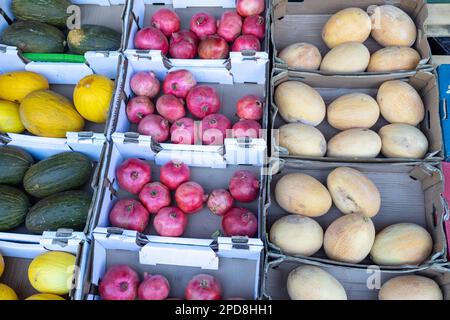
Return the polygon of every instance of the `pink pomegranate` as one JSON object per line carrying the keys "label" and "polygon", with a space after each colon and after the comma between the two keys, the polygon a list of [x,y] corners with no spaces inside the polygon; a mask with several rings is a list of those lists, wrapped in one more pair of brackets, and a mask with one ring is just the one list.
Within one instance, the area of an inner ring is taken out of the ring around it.
{"label": "pink pomegranate", "polygon": [[151,22],[152,26],[162,31],[165,36],[170,37],[174,33],[180,30],[181,23],[179,17],[176,12],[166,8],[162,8],[155,12],[152,17]]}
{"label": "pink pomegranate", "polygon": [[184,38],[197,46],[199,45],[200,41],[199,37],[193,32],[189,30],[181,30],[176,33],[176,34],[183,37]]}
{"label": "pink pomegranate", "polygon": [[166,55],[169,50],[169,44],[168,40],[164,34],[158,29],[154,27],[145,27],[137,32],[134,40],[135,48],[141,50],[161,50],[162,54]]}
{"label": "pink pomegranate", "polygon": [[251,16],[254,15],[258,15],[264,12],[265,8],[265,0],[237,0],[236,9],[239,14],[243,17]]}
{"label": "pink pomegranate", "polygon": [[169,296],[170,290],[170,285],[168,281],[164,276],[160,275],[152,275],[144,272],[144,281],[139,285],[138,290],[138,296],[140,300],[165,300]]}
{"label": "pink pomegranate", "polygon": [[139,199],[144,205],[147,209],[149,213],[155,214],[162,208],[170,205],[171,201],[170,192],[168,188],[159,182],[152,182],[154,183],[149,183],[145,185],[139,194]]}
{"label": "pink pomegranate", "polygon": [[182,236],[184,232],[188,223],[187,215],[179,209],[175,207],[166,207],[159,210],[153,221],[153,225],[158,235],[162,236],[173,237],[177,237]]}
{"label": "pink pomegranate", "polygon": [[[197,45],[192,37],[186,36],[180,33],[174,33],[170,41],[170,45],[169,52],[171,57],[177,59],[194,59],[197,55]],[[191,34],[196,37],[194,33]]]}
{"label": "pink pomegranate", "polygon": [[258,196],[259,192],[260,185],[258,180],[253,173],[247,170],[239,170],[234,173],[230,180],[229,187],[230,192],[234,199],[238,201],[246,203],[256,200]]}
{"label": "pink pomegranate", "polygon": [[163,165],[160,169],[160,181],[171,190],[176,190],[181,183],[189,181],[190,177],[190,168],[186,164],[181,161],[177,160],[172,160]]}
{"label": "pink pomegranate", "polygon": [[265,18],[261,16],[257,15],[253,15],[245,18],[244,21],[242,29],[242,33],[245,35],[252,35],[256,37],[261,40],[265,38],[265,29],[266,27],[265,22]]}
{"label": "pink pomegranate", "polygon": [[140,192],[144,185],[151,181],[151,166],[146,162],[142,160],[135,158],[131,158],[126,160],[120,164],[116,171],[116,176],[119,187],[133,194],[137,194]]}
{"label": "pink pomegranate", "polygon": [[139,282],[139,278],[137,273],[133,269],[126,265],[116,265],[109,268],[103,277],[100,282],[99,289],[99,293],[102,300],[133,300],[136,298]]}
{"label": "pink pomegranate", "polygon": [[221,37],[217,35],[210,35],[203,39],[200,43],[198,50],[198,54],[201,59],[227,59],[229,52],[229,47],[227,42]]}
{"label": "pink pomegranate", "polygon": [[220,36],[228,42],[232,42],[241,34],[243,22],[242,21],[242,17],[238,15],[235,11],[227,11],[222,14],[221,18],[218,22],[217,33]]}
{"label": "pink pomegranate", "polygon": [[233,43],[231,51],[236,52],[241,52],[245,50],[257,51],[261,51],[261,45],[259,39],[252,35],[241,35]]}
{"label": "pink pomegranate", "polygon": [[197,13],[191,17],[190,24],[190,30],[194,32],[200,39],[203,39],[208,36],[216,33],[216,22],[214,17],[206,13]]}
{"label": "pink pomegranate", "polygon": [[175,195],[175,200],[179,208],[184,212],[190,214],[200,211],[203,207],[204,202],[206,202],[208,196],[204,192],[202,186],[195,182],[189,181],[190,182],[185,182],[180,185],[176,190]]}
{"label": "pink pomegranate", "polygon": [[133,123],[139,123],[146,115],[154,113],[155,108],[153,103],[148,96],[136,96],[131,98],[127,104],[126,108],[126,112],[128,120]]}
{"label": "pink pomegranate", "polygon": [[180,70],[169,72],[163,82],[163,86],[162,86],[164,94],[171,94],[177,97],[185,99],[188,93],[191,89],[197,85],[197,82],[194,77],[192,73],[187,70]]}
{"label": "pink pomegranate", "polygon": [[234,124],[232,128],[232,134],[234,138],[243,138],[247,137],[256,139],[257,138],[261,136],[260,134],[261,126],[258,121],[252,120],[241,119],[241,120]]}
{"label": "pink pomegranate", "polygon": [[220,108],[220,100],[218,95],[215,89],[209,86],[203,85],[197,85],[189,91],[186,100],[187,107],[191,114],[197,118],[202,119],[206,116],[210,114],[217,113]]}
{"label": "pink pomegranate", "polygon": [[150,136],[157,142],[163,142],[167,140],[169,136],[169,132],[170,128],[168,121],[159,115],[151,114],[142,119],[138,126],[138,132],[141,134]]}
{"label": "pink pomegranate", "polygon": [[170,127],[171,142],[175,144],[187,144],[189,145],[194,144],[195,131],[195,127],[194,120],[190,118],[181,118],[172,124],[171,129]]}
{"label": "pink pomegranate", "polygon": [[207,202],[207,206],[213,213],[217,215],[222,216],[229,210],[233,207],[234,201],[233,197],[231,195],[227,190],[223,189],[217,189],[212,191],[208,198]]}
{"label": "pink pomegranate", "polygon": [[236,114],[240,119],[255,120],[257,121],[261,119],[263,115],[263,104],[262,100],[258,97],[254,95],[249,95],[240,99],[237,103],[237,110]]}
{"label": "pink pomegranate", "polygon": [[112,226],[121,228],[126,229],[135,230],[139,232],[143,232],[147,226],[149,221],[149,213],[145,208],[139,201],[132,199],[120,199],[114,206],[110,213],[109,218]]}
{"label": "pink pomegranate", "polygon": [[202,139],[203,144],[210,145],[220,145],[224,144],[224,140],[226,137],[227,130],[231,128],[231,121],[225,116],[222,114],[216,113],[208,115],[202,119],[201,125]]}
{"label": "pink pomegranate", "polygon": [[222,219],[222,228],[226,236],[245,236],[252,237],[256,234],[258,225],[257,219],[253,213],[246,209],[242,208],[233,208],[226,212]]}
{"label": "pink pomegranate", "polygon": [[171,123],[175,122],[175,121],[184,117],[186,113],[184,106],[184,102],[182,99],[178,98],[173,95],[169,94],[165,94],[158,98],[156,104],[156,108],[159,114]]}
{"label": "pink pomegranate", "polygon": [[214,277],[210,275],[206,274],[198,274],[189,281],[185,290],[185,296],[186,300],[220,300],[222,293],[222,288],[220,282]]}
{"label": "pink pomegranate", "polygon": [[153,98],[157,96],[160,90],[160,83],[156,76],[153,72],[147,72],[143,71],[134,74],[131,78],[130,83],[131,89],[136,95],[141,96],[146,96],[150,98]]}

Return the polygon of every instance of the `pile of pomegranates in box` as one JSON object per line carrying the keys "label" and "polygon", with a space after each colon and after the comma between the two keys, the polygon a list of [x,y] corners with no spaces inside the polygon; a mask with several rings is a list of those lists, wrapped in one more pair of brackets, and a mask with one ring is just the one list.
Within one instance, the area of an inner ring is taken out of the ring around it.
{"label": "pile of pomegranates in box", "polygon": [[[152,224],[157,234],[161,236],[176,237],[182,236],[188,224],[189,216],[196,214],[203,209],[205,205],[209,208],[210,213],[221,217],[221,225],[224,236],[245,236],[252,237],[257,234],[258,222],[255,214],[244,208],[240,207],[238,203],[248,203],[257,199],[259,195],[260,184],[257,178],[250,170],[238,170],[230,177],[228,189],[214,189],[208,196],[200,184],[191,180],[191,170],[185,163],[173,160],[160,167],[159,174],[159,181],[154,180],[149,162],[135,158],[129,158],[119,165],[116,171],[116,179],[121,189],[135,196],[118,200],[114,205],[109,215],[109,219],[112,226],[142,232],[146,229],[150,222],[150,217],[153,216]],[[217,230],[221,227],[217,225]]]}
{"label": "pile of pomegranates in box", "polygon": [[165,8],[160,9],[151,16],[151,26],[146,26],[137,32],[134,39],[135,48],[142,50],[161,50],[162,54],[178,59],[192,59],[198,56],[202,59],[224,59],[228,57],[230,51],[239,52],[246,50],[261,51],[261,41],[265,36],[265,19],[262,15],[265,9],[265,0],[237,0],[236,10],[225,11],[217,22],[212,15],[202,12],[197,13],[190,18],[189,28],[182,29],[180,18],[175,11]]}
{"label": "pile of pomegranates in box", "polygon": [[[241,119],[233,125],[230,119],[223,114],[219,112],[222,106],[218,93],[212,86],[198,84],[192,73],[187,70],[177,70],[167,74],[162,85],[153,72],[142,71],[136,73],[131,77],[130,84],[131,90],[136,95],[127,102],[126,113],[129,121],[138,125],[137,131],[141,134],[151,136],[154,141],[162,143],[169,140],[175,144],[185,144],[222,145],[225,138],[260,138],[262,134],[260,121],[263,114],[263,103],[261,98],[254,95],[243,96],[236,104],[236,115]],[[159,94],[162,86],[162,95]]]}

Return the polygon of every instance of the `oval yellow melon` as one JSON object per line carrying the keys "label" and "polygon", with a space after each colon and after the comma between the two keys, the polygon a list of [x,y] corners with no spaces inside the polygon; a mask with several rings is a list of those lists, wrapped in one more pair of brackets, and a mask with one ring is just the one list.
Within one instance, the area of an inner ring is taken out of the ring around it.
{"label": "oval yellow melon", "polygon": [[414,126],[418,125],[424,118],[425,110],[423,102],[417,91],[409,84],[403,81],[398,80],[386,81],[381,85],[378,91],[377,98],[380,108],[382,116],[390,123],[402,123]]}
{"label": "oval yellow melon", "polygon": [[36,294],[29,297],[24,300],[66,300],[62,297],[54,294],[50,294],[42,293],[40,294]]}
{"label": "oval yellow melon", "polygon": [[337,12],[329,18],[324,27],[322,33],[322,39],[329,48],[333,48],[341,44],[349,42],[356,42],[363,43],[370,36],[371,30],[371,21],[369,16],[366,12],[359,8],[347,8]]}
{"label": "oval yellow melon", "polygon": [[408,14],[401,9],[392,5],[383,5],[379,6],[373,5],[368,7],[367,11],[370,16],[372,27],[371,35],[379,44],[385,47],[392,46],[403,46],[410,47],[415,43],[417,35],[417,29],[415,23]]}
{"label": "oval yellow melon", "polygon": [[25,128],[34,135],[45,137],[51,137],[60,138],[65,137],[67,132],[77,132],[82,130],[84,126],[84,120],[78,113],[70,101],[62,95],[49,90],[40,90],[30,94],[21,102],[19,110],[20,118]]}
{"label": "oval yellow melon", "polygon": [[369,178],[359,171],[348,167],[339,167],[330,172],[327,178],[327,187],[331,195],[333,202],[340,211],[345,214],[359,213],[367,217],[373,217],[379,212],[381,204],[381,198],[379,190]]}
{"label": "oval yellow melon", "polygon": [[278,56],[281,59],[287,64],[289,68],[295,69],[312,70],[318,70],[320,66],[322,59],[321,53],[317,47],[311,44],[305,43],[295,43],[288,46],[281,51]]}
{"label": "oval yellow melon", "polygon": [[6,100],[18,103],[20,103],[26,96],[32,92],[39,90],[49,89],[49,84],[47,79],[43,76],[39,74],[33,72],[27,71],[17,71],[5,73],[0,75],[0,99]]}
{"label": "oval yellow melon", "polygon": [[384,283],[379,292],[379,300],[443,300],[443,294],[438,284],[433,280],[424,276],[414,275],[406,275],[393,278]]}
{"label": "oval yellow melon", "polygon": [[278,204],[285,210],[290,213],[303,215],[309,217],[316,217],[326,214],[329,210],[332,204],[331,196],[325,186],[312,176],[300,173],[290,173],[282,177],[277,183],[275,189],[275,197]]}
{"label": "oval yellow melon", "polygon": [[367,69],[370,59],[370,53],[368,49],[362,44],[357,42],[347,42],[339,45],[330,50],[325,56],[322,61],[320,68],[321,71],[330,72],[342,73],[363,72]]}
{"label": "oval yellow melon", "polygon": [[345,290],[340,282],[329,273],[319,267],[307,265],[298,267],[290,272],[287,281],[287,288],[288,294],[291,300],[347,300],[347,296]]}
{"label": "oval yellow melon", "polygon": [[410,158],[419,159],[423,158],[428,150],[428,141],[425,135],[417,128],[413,126],[405,124],[390,124],[381,128],[379,132],[382,142],[382,147],[381,151],[384,156],[390,158]]}
{"label": "oval yellow melon", "polygon": [[321,132],[315,127],[298,123],[292,123],[281,126],[279,129],[279,145],[287,149],[290,155],[299,156],[321,157],[325,155],[327,148],[327,144],[325,138]]}
{"label": "oval yellow melon", "polygon": [[0,277],[1,277],[4,271],[5,266],[4,259],[1,253],[0,254]]}
{"label": "oval yellow melon", "polygon": [[380,152],[382,144],[381,145],[381,140],[377,133],[369,129],[348,129],[337,134],[328,141],[328,147],[327,156],[330,157],[346,158],[344,157],[357,158],[376,158]]}
{"label": "oval yellow melon", "polygon": [[387,227],[377,234],[375,240],[374,244],[370,253],[372,259],[376,264],[393,266],[408,265],[418,265],[424,262],[431,254],[433,245],[433,241],[430,234],[422,227],[416,224],[410,223],[399,223]]}
{"label": "oval yellow melon", "polygon": [[323,241],[323,229],[316,221],[311,218],[298,215],[287,215],[277,220],[271,227],[269,235],[270,241],[281,249],[285,254],[296,255],[310,256],[317,252],[322,247]]}
{"label": "oval yellow melon", "polygon": [[310,125],[315,126],[321,123],[325,117],[326,111],[325,103],[319,93],[311,87],[303,83],[296,81],[286,81],[278,86],[275,90],[274,97],[275,103],[278,108],[280,114],[286,122],[299,122]]}
{"label": "oval yellow melon", "polygon": [[5,284],[0,283],[0,300],[18,300],[18,296],[17,295],[13,289]]}
{"label": "oval yellow melon", "polygon": [[387,72],[407,70],[414,70],[418,65],[421,59],[420,54],[414,49],[406,47],[388,47],[379,50],[372,54],[367,70],[369,72]]}
{"label": "oval yellow melon", "polygon": [[19,104],[9,101],[4,100],[0,100],[0,132],[22,133],[25,129],[20,119],[19,112]]}
{"label": "oval yellow melon", "polygon": [[80,80],[77,84],[74,90],[73,97],[74,104],[77,110],[81,115],[84,118],[92,122],[98,123],[102,123],[106,122],[114,89],[114,82],[105,76],[99,75],[89,75]]}
{"label": "oval yellow melon", "polygon": [[339,97],[330,104],[327,109],[327,120],[330,125],[339,130],[344,130],[354,128],[370,128],[377,122],[380,114],[380,110],[376,100],[366,94],[358,93],[352,93]]}

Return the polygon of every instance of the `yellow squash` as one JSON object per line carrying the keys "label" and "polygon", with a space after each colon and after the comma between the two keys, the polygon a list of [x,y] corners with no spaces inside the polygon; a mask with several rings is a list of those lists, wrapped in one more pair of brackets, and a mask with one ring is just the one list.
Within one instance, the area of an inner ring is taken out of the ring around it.
{"label": "yellow squash", "polygon": [[102,123],[106,122],[114,89],[114,82],[108,78],[100,75],[89,75],[80,80],[76,86],[73,94],[73,98],[75,106],[78,111],[82,116],[84,118],[92,122],[98,123]]}
{"label": "yellow squash", "polygon": [[20,105],[20,118],[25,128],[34,135],[45,137],[61,138],[66,136],[66,132],[77,132],[82,130],[84,126],[84,120],[78,113],[71,102],[63,96],[50,90],[40,90],[32,93],[25,98]]}
{"label": "yellow squash", "polygon": [[4,284],[0,283],[0,300],[18,300],[18,297],[14,290],[8,286]]}
{"label": "yellow squash", "polygon": [[48,252],[34,258],[29,267],[28,272],[28,277],[31,284],[36,290],[42,293],[48,293],[60,295],[67,294],[72,284],[76,257],[73,255],[65,252],[53,251],[52,252]]}
{"label": "yellow squash", "polygon": [[1,277],[4,271],[4,269],[5,265],[3,257],[0,252],[0,277]]}
{"label": "yellow squash", "polygon": [[4,100],[0,100],[0,132],[22,133],[25,129],[20,119],[19,112],[19,104],[9,101]]}
{"label": "yellow squash", "polygon": [[17,71],[13,72],[5,73],[0,75],[0,99],[11,101],[19,103],[30,93],[38,90],[49,89],[49,84],[46,78],[39,74],[33,72],[27,71]]}
{"label": "yellow squash", "polygon": [[29,297],[24,300],[66,300],[60,296],[52,294],[40,293],[41,294],[36,294]]}

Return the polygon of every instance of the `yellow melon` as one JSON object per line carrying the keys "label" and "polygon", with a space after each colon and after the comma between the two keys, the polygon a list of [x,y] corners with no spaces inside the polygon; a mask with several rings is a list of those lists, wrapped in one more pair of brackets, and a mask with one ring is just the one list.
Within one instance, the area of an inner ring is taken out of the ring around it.
{"label": "yellow melon", "polygon": [[330,50],[325,56],[322,61],[320,68],[321,71],[337,73],[344,73],[363,72],[367,69],[370,59],[370,53],[368,49],[362,44],[358,42],[348,42],[339,45]]}
{"label": "yellow melon", "polygon": [[377,133],[369,129],[348,129],[337,134],[328,141],[328,148],[327,155],[328,157],[347,158],[374,158],[379,155],[382,145],[381,140]]}
{"label": "yellow melon", "polygon": [[392,278],[383,284],[379,292],[379,300],[443,300],[443,294],[438,284],[433,280],[424,276],[414,275],[405,275]]}
{"label": "yellow melon", "polygon": [[379,50],[372,54],[369,64],[366,71],[373,72],[386,72],[399,71],[414,70],[418,65],[421,59],[420,54],[414,49],[406,47],[388,47]]}
{"label": "yellow melon", "polygon": [[322,58],[321,54],[318,48],[312,44],[304,43],[295,43],[288,46],[281,51],[277,56],[281,59],[287,64],[289,68],[296,69],[311,70],[315,70],[319,69]]}
{"label": "yellow melon", "polygon": [[324,136],[316,127],[298,123],[291,123],[281,126],[279,129],[279,145],[287,149],[290,155],[309,157],[321,157],[325,155],[327,148],[327,144]]}
{"label": "yellow melon", "polygon": [[19,103],[30,93],[38,90],[49,89],[49,84],[47,79],[43,76],[34,72],[26,71],[17,71],[5,73],[0,75],[0,99],[6,100],[14,102]]}
{"label": "yellow melon", "polygon": [[420,159],[424,157],[428,150],[429,143],[425,135],[417,128],[413,126],[405,124],[390,124],[383,127],[378,131],[382,142],[382,147],[381,151],[384,156],[390,158],[409,158]]}

